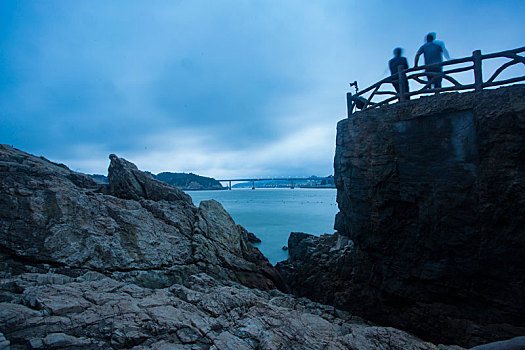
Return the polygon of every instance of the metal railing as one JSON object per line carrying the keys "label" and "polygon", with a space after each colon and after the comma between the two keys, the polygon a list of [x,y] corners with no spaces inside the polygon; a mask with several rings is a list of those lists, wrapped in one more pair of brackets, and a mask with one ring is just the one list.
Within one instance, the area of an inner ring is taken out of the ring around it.
{"label": "metal railing", "polygon": [[[375,108],[396,101],[405,101],[416,95],[452,91],[469,90],[480,91],[485,88],[509,84],[525,80],[525,75],[501,80],[496,80],[505,69],[517,64],[525,64],[525,57],[518,54],[525,52],[525,47],[503,51],[482,56],[481,50],[475,50],[471,56],[444,62],[405,69],[400,68],[398,74],[386,78],[354,94],[347,92],[347,100],[348,116],[352,114],[356,107],[363,111]],[[483,81],[483,64],[486,59],[506,58],[511,60],[498,67],[487,81]],[[451,75],[469,71],[473,71],[474,77],[474,83],[462,84]],[[406,92],[409,81],[414,81],[423,86],[412,92]],[[450,82],[453,86],[431,88],[437,82],[443,79]],[[392,91],[380,90],[386,83],[390,88],[394,84],[399,84],[399,93]],[[350,85],[357,88],[357,81]],[[458,66],[466,63],[473,63],[467,66]],[[373,101],[380,98],[381,100]]]}

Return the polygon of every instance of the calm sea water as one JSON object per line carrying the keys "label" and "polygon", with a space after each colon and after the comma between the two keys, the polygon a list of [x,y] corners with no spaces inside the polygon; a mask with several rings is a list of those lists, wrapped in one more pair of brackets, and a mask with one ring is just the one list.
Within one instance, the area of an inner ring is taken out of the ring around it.
{"label": "calm sea water", "polygon": [[262,242],[256,245],[272,264],[288,258],[288,253],[281,248],[287,244],[290,232],[295,231],[319,235],[326,233],[333,233],[333,228],[335,216],[338,211],[335,189],[258,189],[253,190],[249,189],[237,189],[218,191],[187,191],[192,198],[195,205],[199,205],[200,201],[214,199],[221,203],[230,214],[237,224],[240,224],[260,238]]}

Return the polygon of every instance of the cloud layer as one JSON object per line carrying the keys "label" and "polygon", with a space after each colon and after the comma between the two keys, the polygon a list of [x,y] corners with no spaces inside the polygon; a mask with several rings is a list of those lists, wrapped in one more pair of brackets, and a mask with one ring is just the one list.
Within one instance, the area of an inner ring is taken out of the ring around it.
{"label": "cloud layer", "polygon": [[410,62],[426,31],[436,31],[454,57],[462,57],[478,47],[488,52],[522,45],[520,33],[524,3],[519,1],[496,4],[486,1],[444,1],[439,10],[416,1],[387,4],[380,1],[203,1],[45,1],[8,1],[0,4],[0,100],[1,142],[65,163],[78,171],[106,173],[108,153],[116,153],[151,171],[189,171],[215,177],[248,176],[291,176],[326,175],[332,173],[336,122],[345,116],[345,94],[348,82],[358,79],[363,87],[383,77],[392,47],[404,46]]}

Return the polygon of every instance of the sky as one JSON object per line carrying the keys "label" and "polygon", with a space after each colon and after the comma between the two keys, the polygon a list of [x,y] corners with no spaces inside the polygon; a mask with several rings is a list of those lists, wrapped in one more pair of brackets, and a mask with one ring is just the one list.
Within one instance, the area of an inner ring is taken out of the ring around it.
{"label": "sky", "polygon": [[337,121],[346,117],[346,95],[351,81],[358,80],[361,89],[389,75],[386,67],[394,47],[401,46],[411,66],[415,54],[428,32],[436,32],[438,39],[444,42],[453,59],[467,56],[477,49],[489,53],[523,46],[525,1],[447,0],[440,1],[318,0],[170,0],[164,1],[100,0],[1,0],[0,5],[0,142],[69,166],[73,171],[106,174],[109,163],[108,155],[114,153],[135,163],[141,169],[157,173],[164,171],[191,172],[216,178],[332,175]]}

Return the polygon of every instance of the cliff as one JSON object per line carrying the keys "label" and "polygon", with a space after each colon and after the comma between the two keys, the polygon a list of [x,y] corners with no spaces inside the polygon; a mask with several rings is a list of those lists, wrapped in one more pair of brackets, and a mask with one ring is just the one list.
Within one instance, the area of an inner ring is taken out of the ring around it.
{"label": "cliff", "polygon": [[246,230],[235,223],[217,201],[203,201],[198,208],[193,205],[189,196],[141,171],[133,164],[115,155],[110,155],[109,184],[100,184],[88,176],[5,145],[0,145],[0,349],[7,349],[129,349],[365,349],[387,347],[391,349],[438,349],[438,347],[397,329],[375,326],[346,312],[280,292],[284,288],[280,275],[257,249],[249,244]]}
{"label": "cliff", "polygon": [[336,234],[317,237],[296,233],[290,236],[289,245],[290,259],[277,267],[295,293],[350,311],[384,325],[391,325],[411,331],[430,341],[471,346],[485,342],[525,334],[525,142],[525,85],[517,85],[477,93],[451,93],[432,96],[354,114],[338,123],[336,153],[334,162],[339,212],[335,221]]}

